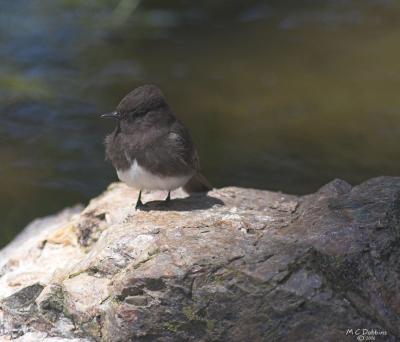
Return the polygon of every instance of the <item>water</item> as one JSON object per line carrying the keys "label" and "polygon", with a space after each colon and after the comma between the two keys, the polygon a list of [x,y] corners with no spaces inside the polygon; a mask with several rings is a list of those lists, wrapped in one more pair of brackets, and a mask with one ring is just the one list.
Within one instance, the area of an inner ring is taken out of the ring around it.
{"label": "water", "polygon": [[106,133],[112,130],[111,123],[99,120],[98,115],[113,109],[123,95],[138,85],[149,82],[160,85],[174,110],[189,128],[198,147],[204,173],[216,186],[235,185],[303,194],[315,191],[319,186],[336,177],[355,183],[382,174],[398,175],[400,168],[398,136],[400,132],[400,20],[400,4],[396,1],[361,0],[299,1],[207,1],[203,2],[114,0],[92,1],[69,0],[51,1],[0,1],[0,229],[0,245],[6,244],[26,223],[36,217],[46,215],[78,202],[86,202],[116,179],[111,165],[105,162],[102,142]]}

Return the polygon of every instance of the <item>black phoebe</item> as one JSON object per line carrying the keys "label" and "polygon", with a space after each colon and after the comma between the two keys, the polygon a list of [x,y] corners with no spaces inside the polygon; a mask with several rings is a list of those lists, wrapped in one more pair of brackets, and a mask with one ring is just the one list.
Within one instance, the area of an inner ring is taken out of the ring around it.
{"label": "black phoebe", "polygon": [[144,85],[135,89],[123,98],[114,112],[102,115],[101,117],[118,119],[116,129],[105,138],[106,156],[112,163],[116,169],[119,179],[128,185],[139,190],[139,194],[136,205],[136,209],[143,205],[141,201],[141,190],[168,190],[166,201],[170,201],[170,191],[182,186],[187,193],[211,190],[211,185],[200,173],[199,158],[196,149],[188,132],[184,126],[175,116],[168,105],[163,94],[159,88],[153,85]]}

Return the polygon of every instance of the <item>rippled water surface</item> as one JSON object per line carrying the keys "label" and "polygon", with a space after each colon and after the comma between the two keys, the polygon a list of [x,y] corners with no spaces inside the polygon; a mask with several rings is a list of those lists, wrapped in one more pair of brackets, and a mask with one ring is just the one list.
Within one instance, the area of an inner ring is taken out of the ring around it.
{"label": "rippled water surface", "polygon": [[112,109],[124,94],[145,82],[159,83],[177,114],[188,126],[198,147],[204,172],[216,186],[236,185],[298,193],[311,192],[336,176],[355,184],[375,175],[400,173],[399,144],[400,120],[400,5],[398,1],[347,0],[305,1],[194,1],[80,0],[40,1],[16,0],[0,2],[0,245],[5,244],[31,219],[52,213],[66,206],[85,201],[104,190],[108,183],[116,179],[111,165],[105,162],[102,141],[112,124],[98,120],[98,114]]}

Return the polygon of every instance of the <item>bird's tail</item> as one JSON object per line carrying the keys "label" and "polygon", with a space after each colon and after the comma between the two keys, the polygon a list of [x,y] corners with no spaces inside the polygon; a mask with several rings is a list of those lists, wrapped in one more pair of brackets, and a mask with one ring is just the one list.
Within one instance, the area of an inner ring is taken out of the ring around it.
{"label": "bird's tail", "polygon": [[183,190],[189,194],[191,193],[202,192],[206,192],[212,190],[213,188],[209,181],[201,174],[197,173],[183,186]]}

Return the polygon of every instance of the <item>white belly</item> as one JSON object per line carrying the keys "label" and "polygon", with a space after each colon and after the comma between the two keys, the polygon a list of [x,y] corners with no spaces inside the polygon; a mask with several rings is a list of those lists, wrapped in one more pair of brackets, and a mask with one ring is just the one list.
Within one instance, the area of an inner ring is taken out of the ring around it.
{"label": "white belly", "polygon": [[137,189],[144,190],[173,190],[185,185],[192,176],[192,174],[182,176],[172,177],[162,177],[151,173],[139,165],[135,159],[134,162],[130,168],[126,170],[117,170],[118,178],[129,186]]}

